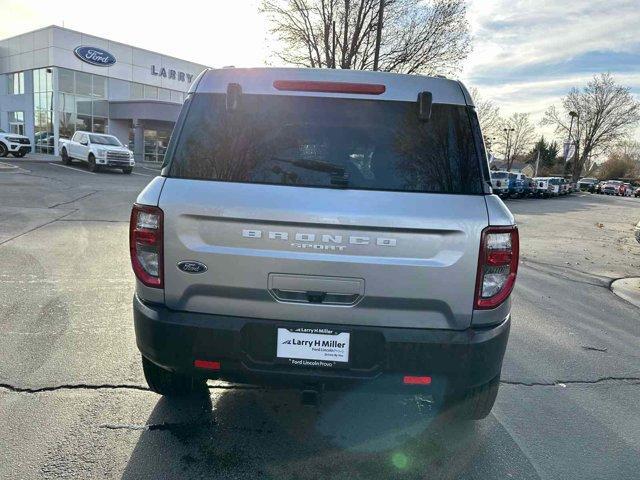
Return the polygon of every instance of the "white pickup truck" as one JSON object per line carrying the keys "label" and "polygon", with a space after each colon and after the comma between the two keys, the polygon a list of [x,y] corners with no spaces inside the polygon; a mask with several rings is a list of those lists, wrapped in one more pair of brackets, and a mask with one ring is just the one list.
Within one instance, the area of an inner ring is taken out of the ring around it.
{"label": "white pickup truck", "polygon": [[0,128],[0,157],[6,157],[9,152],[15,157],[19,159],[31,151],[31,143],[28,137],[21,135],[6,132]]}
{"label": "white pickup truck", "polygon": [[74,159],[88,163],[88,167],[91,172],[96,172],[103,166],[121,168],[126,175],[131,173],[135,164],[133,153],[128,149],[114,136],[83,131],[76,131],[71,139],[60,139],[59,144],[59,149],[62,160],[64,164],[71,164]]}

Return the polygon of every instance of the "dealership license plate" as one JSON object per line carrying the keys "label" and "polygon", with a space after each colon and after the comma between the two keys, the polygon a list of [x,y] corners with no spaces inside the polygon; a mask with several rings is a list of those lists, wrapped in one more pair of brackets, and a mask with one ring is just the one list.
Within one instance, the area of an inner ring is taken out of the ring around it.
{"label": "dealership license plate", "polygon": [[284,360],[293,365],[305,367],[331,367],[348,363],[349,359],[349,352],[350,332],[339,332],[322,328],[297,328],[293,329],[283,328],[278,328],[277,337],[277,357]]}

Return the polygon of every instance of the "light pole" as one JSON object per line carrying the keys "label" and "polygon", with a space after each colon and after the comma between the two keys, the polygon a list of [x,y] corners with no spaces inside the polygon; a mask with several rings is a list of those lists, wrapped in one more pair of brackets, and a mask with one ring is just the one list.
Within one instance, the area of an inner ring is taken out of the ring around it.
{"label": "light pole", "polygon": [[509,171],[511,170],[511,166],[509,162],[510,145],[509,143],[510,137],[510,133],[515,131],[515,129],[513,128],[504,128],[503,131],[504,131],[506,136],[505,155],[505,160],[507,163],[507,170]]}
{"label": "light pole", "polygon": [[[577,177],[577,173],[579,158],[578,160],[579,150],[579,114],[574,111],[570,111],[569,114],[571,118],[569,133],[569,145],[567,149],[567,153],[568,155],[568,150],[572,141],[572,129],[575,118],[576,122],[576,129],[578,133],[577,137],[574,141],[574,155],[573,163],[574,167],[572,170],[572,177]],[[565,164],[567,159],[565,154]],[[576,178],[572,179],[576,181]]]}
{"label": "light pole", "polygon": [[572,131],[573,127],[574,119],[578,117],[578,114],[574,111],[570,111],[569,114],[571,118],[569,131],[568,136],[568,147],[565,153],[565,163],[567,160],[567,158],[570,145],[572,138]]}
{"label": "light pole", "polygon": [[380,0],[378,14],[378,20],[376,32],[376,37],[374,51],[374,57],[373,70],[377,72],[379,65],[379,55],[381,46],[381,42],[383,23],[384,10],[385,4],[385,0]]}

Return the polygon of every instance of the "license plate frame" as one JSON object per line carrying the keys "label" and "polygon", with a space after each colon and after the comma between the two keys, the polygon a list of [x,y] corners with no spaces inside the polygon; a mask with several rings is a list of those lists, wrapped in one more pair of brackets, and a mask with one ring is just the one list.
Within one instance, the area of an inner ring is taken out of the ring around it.
{"label": "license plate frame", "polygon": [[293,366],[311,368],[349,368],[351,353],[350,344],[352,336],[350,331],[339,331],[325,328],[303,327],[293,328],[277,327],[276,336],[276,362],[285,363]]}

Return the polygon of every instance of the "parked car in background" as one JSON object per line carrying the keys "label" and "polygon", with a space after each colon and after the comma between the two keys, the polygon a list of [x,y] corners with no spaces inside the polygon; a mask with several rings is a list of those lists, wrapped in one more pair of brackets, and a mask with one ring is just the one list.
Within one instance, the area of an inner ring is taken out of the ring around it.
{"label": "parked car in background", "polygon": [[633,194],[633,189],[630,183],[623,183],[624,189],[624,193],[623,191],[622,195],[625,196],[631,197]]}
{"label": "parked car in background", "polygon": [[550,190],[552,196],[559,196],[561,193],[561,188],[560,177],[546,177],[548,178],[548,182],[551,188]]}
{"label": "parked car in background", "polygon": [[579,191],[579,188],[577,182],[571,181],[569,184],[570,193],[574,193]]}
{"label": "parked car in background", "polygon": [[0,130],[0,157],[5,157],[10,153],[17,158],[23,157],[32,150],[31,143],[28,137],[12,133],[8,133],[1,129]]}
{"label": "parked car in background", "polygon": [[88,164],[88,168],[92,172],[98,171],[101,166],[118,168],[122,169],[123,173],[127,174],[131,173],[135,164],[133,153],[128,149],[114,136],[110,135],[93,133],[84,131],[76,131],[71,140],[65,139],[60,139],[59,144],[60,153],[63,163],[67,164],[71,164],[73,160],[79,160]]}
{"label": "parked car in background", "polygon": [[578,189],[582,191],[591,191],[592,187],[593,189],[598,182],[598,180],[597,179],[590,177],[586,177],[581,179],[578,181]]}
{"label": "parked car in background", "polygon": [[622,181],[616,180],[607,180],[602,189],[602,192],[607,195],[619,195],[624,192],[624,185]]}
{"label": "parked car in background", "polygon": [[640,197],[640,187],[639,187],[635,189],[634,196],[636,197]]}
{"label": "parked car in background", "polygon": [[606,182],[602,181],[600,181],[595,184],[591,186],[589,191],[592,193],[598,194],[602,194],[603,193],[602,190],[603,187]]}
{"label": "parked car in background", "polygon": [[548,198],[553,195],[553,186],[549,182],[549,177],[534,177],[533,180],[535,189],[533,191],[533,195],[543,198]]}
{"label": "parked car in background", "polygon": [[518,198],[524,196],[525,190],[524,174],[509,172],[509,196]]}
{"label": "parked car in background", "polygon": [[565,195],[569,193],[569,185],[566,179],[561,177],[557,177],[559,182],[559,194],[561,195]]}
{"label": "parked car in background", "polygon": [[532,178],[529,177],[525,175],[524,176],[523,180],[524,184],[524,196],[529,197],[533,195],[535,190],[535,186]]}
{"label": "parked car in background", "polygon": [[491,171],[490,174],[493,193],[502,197],[506,197],[509,192],[509,172],[505,171]]}

